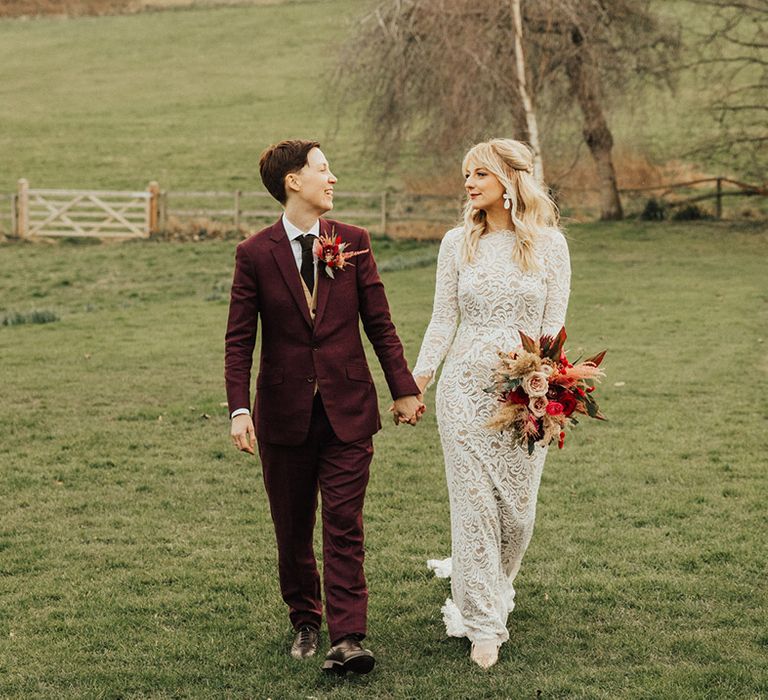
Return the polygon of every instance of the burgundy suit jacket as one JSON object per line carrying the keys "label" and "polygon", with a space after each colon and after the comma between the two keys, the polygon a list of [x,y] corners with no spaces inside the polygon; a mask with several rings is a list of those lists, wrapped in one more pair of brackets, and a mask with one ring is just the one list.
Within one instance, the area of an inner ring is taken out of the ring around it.
{"label": "burgundy suit jacket", "polygon": [[361,340],[360,320],[381,364],[393,399],[420,393],[406,362],[372,253],[367,230],[332,220],[320,219],[320,232],[330,234],[332,226],[351,251],[369,249],[331,279],[322,268],[318,272],[316,317],[313,325],[291,246],[281,220],[238,244],[225,343],[225,380],[230,411],[249,406],[251,370],[259,316],[261,320],[261,352],[253,413],[257,437],[262,441],[284,445],[301,445],[308,433],[316,382],[330,423],[341,442],[352,442],[369,437],[381,428],[377,396]]}

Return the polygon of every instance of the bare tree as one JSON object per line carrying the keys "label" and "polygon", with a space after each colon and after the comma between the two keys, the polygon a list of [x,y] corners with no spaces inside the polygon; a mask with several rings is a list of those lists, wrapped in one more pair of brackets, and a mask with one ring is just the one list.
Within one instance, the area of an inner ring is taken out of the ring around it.
{"label": "bare tree", "polygon": [[692,0],[693,7],[711,14],[708,32],[698,32],[698,51],[695,66],[702,81],[706,80],[710,93],[709,111],[717,126],[715,138],[707,138],[690,153],[742,175],[763,182],[768,181],[768,0]]}
{"label": "bare tree", "polygon": [[[612,158],[613,139],[604,110],[608,97],[637,85],[639,76],[656,80],[665,75],[677,46],[676,37],[662,30],[651,11],[650,0],[523,0],[519,30],[515,23],[514,8],[519,2],[478,3],[473,0],[384,0],[361,19],[340,63],[347,86],[367,97],[369,124],[379,146],[392,156],[398,154],[407,133],[452,156],[470,142],[499,131],[510,131],[540,152],[537,114],[543,111],[556,118],[565,104],[577,104],[583,117],[583,136],[597,167],[601,193],[601,219],[615,219],[623,216]],[[521,81],[520,64],[524,55],[528,59]]]}
{"label": "bare tree", "polygon": [[[601,219],[620,219],[623,215],[612,154],[614,143],[607,116],[612,104],[642,90],[648,82],[672,86],[680,44],[678,27],[657,19],[648,0],[544,0],[532,3],[527,12],[530,38],[539,57],[538,63],[546,65],[547,71],[540,79],[542,98],[538,101],[545,111],[556,114],[563,104],[575,104],[581,113],[583,138],[593,158],[598,178],[601,203]],[[546,107],[543,95],[550,95]]]}
{"label": "bare tree", "polygon": [[536,114],[527,86],[527,74],[525,60],[525,52],[523,46],[523,25],[520,0],[510,0],[513,20],[515,46],[514,50],[515,64],[519,95],[525,117],[530,142],[534,155],[534,175],[543,183],[544,175],[542,157],[542,151]]}

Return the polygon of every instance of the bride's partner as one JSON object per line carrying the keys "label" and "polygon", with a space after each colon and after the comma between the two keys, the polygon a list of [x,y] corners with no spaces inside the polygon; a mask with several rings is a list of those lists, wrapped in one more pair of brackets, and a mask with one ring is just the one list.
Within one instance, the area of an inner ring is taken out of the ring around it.
{"label": "bride's partner", "polygon": [[507,619],[515,604],[513,583],[532,535],[538,490],[547,449],[538,445],[532,455],[514,444],[510,435],[485,428],[496,407],[496,399],[482,390],[489,385],[498,350],[510,351],[520,345],[519,331],[536,338],[543,334],[556,334],[564,324],[570,288],[570,263],[566,241],[558,226],[557,209],[533,173],[533,156],[526,144],[510,139],[494,139],[471,147],[462,164],[467,196],[463,225],[447,232],[440,245],[433,312],[413,374],[422,394],[431,383],[441,362],[445,362],[436,392],[437,419],[445,461],[451,515],[452,559],[429,563],[439,574],[451,576],[452,597],[442,608],[449,636],[468,637],[472,643],[471,659],[486,669],[497,661],[499,646],[508,639]]}
{"label": "bride's partner", "polygon": [[[320,217],[333,208],[334,175],[317,141],[288,140],[268,148],[260,158],[260,174],[265,187],[285,209],[277,222],[238,244],[226,337],[225,373],[233,443],[239,449],[252,453],[257,442],[277,541],[280,588],[295,635],[291,655],[302,660],[316,653],[323,606],[313,540],[318,491],[322,497],[323,571],[326,616],[331,646],[322,668],[333,673],[367,673],[374,667],[374,655],[360,644],[367,632],[368,591],[364,574],[363,505],[373,451],[372,436],[381,426],[376,392],[361,341],[360,323],[374,348],[394,400],[394,420],[415,424],[424,409],[395,329],[365,229]],[[249,412],[251,369],[259,319],[261,324],[261,348],[253,420]],[[318,258],[318,243],[331,236],[357,254],[346,266],[331,247]],[[333,263],[330,275],[324,267]]]}

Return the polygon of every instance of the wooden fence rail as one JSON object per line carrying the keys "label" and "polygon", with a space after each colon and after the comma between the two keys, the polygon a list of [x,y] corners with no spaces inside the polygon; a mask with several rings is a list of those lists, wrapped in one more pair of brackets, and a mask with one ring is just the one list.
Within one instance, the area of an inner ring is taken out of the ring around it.
{"label": "wooden fence rail", "polygon": [[[409,222],[434,222],[448,224],[455,221],[462,203],[454,196],[429,194],[417,195],[394,195],[385,191],[379,192],[346,191],[334,193],[334,210],[329,217],[352,219],[374,229],[377,233],[386,234],[391,224]],[[237,229],[241,224],[277,218],[283,210],[267,192],[234,190],[236,191],[174,191],[162,192],[160,198],[160,220],[166,223],[170,216],[180,219],[193,217],[226,218]]]}
{"label": "wooden fence rail", "polygon": [[[277,218],[282,209],[267,192],[259,191],[161,191],[158,183],[153,182],[143,191],[31,189],[26,180],[19,180],[17,193],[2,198],[8,205],[8,213],[0,212],[0,231],[5,230],[20,238],[39,236],[81,236],[103,238],[145,237],[168,230],[169,218],[184,219],[199,217],[231,222],[235,229]],[[441,226],[454,225],[459,219],[464,198],[450,195],[350,191],[336,193],[332,217],[354,220],[385,236],[394,229],[405,230],[423,225],[439,230]],[[623,188],[619,191],[625,195],[658,192],[658,197],[663,199],[686,189],[692,196],[665,202],[673,208],[714,198],[717,219],[723,216],[723,198],[739,196],[768,196],[767,185],[753,185],[724,177],[715,177],[636,188]],[[695,188],[714,183],[714,191],[695,195]],[[585,189],[567,188],[565,193],[589,191]]]}
{"label": "wooden fence rail", "polygon": [[[696,187],[700,185],[714,183],[715,191],[667,203],[673,207],[679,207],[711,199],[715,199],[715,209],[716,218],[722,218],[722,206],[724,197],[744,196],[757,196],[764,197],[768,196],[768,185],[753,185],[724,177],[712,177],[677,183],[670,183],[653,186],[637,188],[623,188],[619,190],[621,194],[625,194],[649,192],[659,192],[659,197],[664,198],[677,191]],[[724,191],[724,185],[734,186],[737,190],[728,192]]]}

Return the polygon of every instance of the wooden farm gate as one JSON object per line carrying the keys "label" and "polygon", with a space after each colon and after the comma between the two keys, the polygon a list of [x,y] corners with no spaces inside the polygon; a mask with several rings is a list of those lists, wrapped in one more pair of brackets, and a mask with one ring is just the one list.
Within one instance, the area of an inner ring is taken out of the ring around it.
{"label": "wooden farm gate", "polygon": [[27,180],[19,180],[14,210],[14,233],[21,238],[40,236],[110,238],[146,238],[157,229],[157,219],[159,188],[156,183],[151,183],[146,191],[76,190],[28,188]]}

